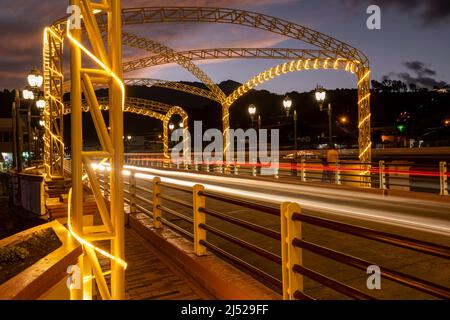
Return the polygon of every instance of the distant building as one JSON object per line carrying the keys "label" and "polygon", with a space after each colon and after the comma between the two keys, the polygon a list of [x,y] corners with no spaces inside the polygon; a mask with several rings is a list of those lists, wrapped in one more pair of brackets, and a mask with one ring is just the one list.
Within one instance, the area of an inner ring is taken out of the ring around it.
{"label": "distant building", "polygon": [[3,153],[12,153],[13,151],[13,128],[12,119],[10,118],[0,118],[0,152]]}
{"label": "distant building", "polygon": [[[12,118],[0,118],[0,151],[2,158],[5,163],[12,163],[13,157],[13,148],[14,150],[13,143],[14,139],[13,134],[13,125]],[[24,125],[23,121],[21,125]],[[26,130],[25,126],[23,129]]]}

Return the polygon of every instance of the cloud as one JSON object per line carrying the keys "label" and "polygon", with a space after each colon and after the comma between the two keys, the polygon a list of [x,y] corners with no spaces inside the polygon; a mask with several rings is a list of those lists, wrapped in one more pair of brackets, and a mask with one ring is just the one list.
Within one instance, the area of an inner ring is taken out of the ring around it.
{"label": "cloud", "polygon": [[404,65],[407,69],[414,73],[413,77],[409,72],[394,73],[394,71],[388,75],[385,75],[382,80],[393,78],[397,78],[409,84],[414,84],[419,87],[429,88],[440,87],[444,87],[448,85],[445,81],[436,80],[433,76],[437,75],[437,72],[427,67],[428,66],[424,62],[416,61],[409,62],[405,62]]}
{"label": "cloud", "polygon": [[[0,63],[0,88],[20,88],[25,85],[25,78],[30,69],[35,66],[41,66],[42,52],[42,32],[44,27],[64,16],[68,5],[68,1],[54,0],[16,0],[12,1],[2,1],[0,13]],[[154,24],[150,27],[136,26],[136,30],[146,33],[142,30],[158,30],[153,34],[157,40],[179,49],[207,48],[222,42],[224,46],[237,46],[245,43],[245,39],[256,33],[246,33],[245,30],[240,34],[225,26],[212,26],[205,24],[159,25]],[[154,1],[144,0],[123,0],[121,5],[125,8],[135,7],[166,6],[199,6],[232,7],[257,11],[265,6],[277,6],[281,4],[295,2],[299,0],[237,0],[158,0]],[[265,44],[277,43],[281,40],[265,32],[266,38],[260,35],[255,36],[254,43]],[[133,53],[129,50],[124,51],[128,54]],[[221,29],[222,33],[216,31]]]}
{"label": "cloud", "polygon": [[430,69],[426,67],[426,66],[423,62],[417,61],[414,61],[410,62],[405,62],[404,65],[409,69],[413,71],[419,76],[432,76],[436,75],[436,71]]}

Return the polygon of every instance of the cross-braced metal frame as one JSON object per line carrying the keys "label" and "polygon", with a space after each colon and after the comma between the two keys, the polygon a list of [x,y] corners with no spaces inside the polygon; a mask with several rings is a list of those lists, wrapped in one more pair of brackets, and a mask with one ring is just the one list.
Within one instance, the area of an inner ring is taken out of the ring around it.
{"label": "cross-braced metal frame", "polygon": [[64,31],[57,26],[45,28],[43,36],[43,60],[44,82],[44,96],[46,100],[46,104],[43,112],[45,124],[44,147],[44,158],[45,170],[47,178],[61,178],[64,176],[63,167],[64,156],[63,119],[64,106],[62,101],[64,92],[63,85],[64,81],[63,70],[63,37]]}
{"label": "cross-braced metal frame", "polygon": [[[163,125],[163,153],[165,159],[170,159],[169,150],[169,124],[171,119],[175,114],[181,117],[183,125],[183,158],[186,162],[189,157],[190,160],[190,151],[189,120],[188,115],[184,109],[178,106],[174,106],[151,100],[127,97],[125,101],[123,112],[136,114],[156,119],[161,121]],[[101,111],[105,111],[109,110],[109,98],[98,98],[98,107]],[[70,105],[71,104],[65,103],[64,111],[64,115],[69,115],[72,111]],[[82,110],[84,112],[90,112],[90,106],[87,101],[83,101]]]}
{"label": "cross-braced metal frame", "polygon": [[[82,30],[68,22],[66,35],[70,41],[71,79],[71,118],[72,188],[69,194],[69,227],[72,234],[83,244],[84,255],[80,260],[80,265],[83,272],[83,280],[82,297],[89,299],[92,295],[92,281],[94,277],[102,299],[125,299],[124,271],[126,267],[124,249],[124,211],[123,188],[123,110],[125,101],[125,89],[122,81],[121,8],[120,0],[104,0],[98,3],[87,0],[71,0],[71,4],[81,9],[86,35],[86,39],[92,49],[92,53],[83,43]],[[89,152],[83,151],[82,132],[82,93],[85,96],[101,146],[101,151]],[[94,226],[85,225],[83,217],[83,182],[87,179],[96,201],[102,223]],[[93,161],[100,161],[108,164],[111,170],[109,207],[101,192],[100,185],[93,167]],[[94,89],[94,83],[108,84],[109,92],[109,119],[110,131],[108,132]],[[111,285],[108,287],[97,256],[98,253],[110,258],[111,268]],[[94,12],[103,12],[107,18],[106,28],[107,36],[106,46],[101,36]],[[110,244],[110,252],[99,249],[92,243],[106,239]],[[82,56],[90,58],[94,64],[94,68],[83,67]],[[81,298],[80,290],[73,289],[74,298]]]}

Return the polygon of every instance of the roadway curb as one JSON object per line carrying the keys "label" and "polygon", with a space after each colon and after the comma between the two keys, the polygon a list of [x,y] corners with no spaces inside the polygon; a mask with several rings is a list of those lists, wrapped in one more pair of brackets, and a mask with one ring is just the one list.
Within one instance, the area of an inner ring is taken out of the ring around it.
{"label": "roadway curb", "polygon": [[165,227],[158,230],[153,228],[152,219],[140,213],[129,216],[129,226],[142,237],[149,241],[152,246],[160,253],[169,259],[185,272],[189,274],[195,281],[219,300],[278,300],[282,298],[279,294],[266,287],[250,276],[242,272],[210,252],[200,258],[193,253],[193,243],[177,233]]}

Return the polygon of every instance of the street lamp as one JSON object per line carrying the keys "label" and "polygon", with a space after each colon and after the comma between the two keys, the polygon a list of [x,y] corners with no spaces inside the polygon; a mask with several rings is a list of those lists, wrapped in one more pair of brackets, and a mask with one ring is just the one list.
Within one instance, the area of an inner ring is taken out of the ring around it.
{"label": "street lamp", "polygon": [[36,104],[37,108],[42,109],[44,109],[46,104],[45,100],[44,99],[40,99],[36,101]]}
{"label": "street lamp", "polygon": [[318,102],[320,107],[320,111],[324,110],[323,109],[323,104],[325,100],[326,96],[326,92],[322,87],[318,86],[317,87],[315,93],[315,97],[317,101]]}
{"label": "street lamp", "polygon": [[182,122],[179,123],[179,128],[184,128],[184,123]]}
{"label": "street lamp", "polygon": [[318,102],[320,108],[320,112],[325,111],[328,113],[329,123],[329,146],[331,147],[333,146],[332,135],[332,112],[331,103],[328,103],[328,108],[326,109],[323,108],[323,105],[326,98],[326,91],[321,86],[317,86],[316,90],[315,91],[315,97],[317,102]]}
{"label": "street lamp", "polygon": [[46,126],[45,125],[45,121],[43,120],[39,120],[39,125],[42,127]]}
{"label": "street lamp", "polygon": [[286,116],[289,117],[290,112],[292,105],[292,101],[289,96],[286,96],[283,101],[283,105],[286,113]]}
{"label": "street lamp", "polygon": [[[283,106],[286,113],[286,117],[290,118],[290,112],[293,104],[292,99],[288,96],[286,95],[283,101]],[[296,110],[295,109],[293,113],[294,127],[294,149],[296,150],[298,149],[297,140],[297,121],[298,119]]]}
{"label": "street lamp", "polygon": [[348,123],[348,118],[345,116],[341,116],[339,120],[341,124],[345,124]]}
{"label": "street lamp", "polygon": [[175,127],[173,123],[170,123],[169,126],[169,128],[171,131],[174,130],[174,126]]}
{"label": "street lamp", "polygon": [[43,82],[43,78],[40,72],[37,68],[33,68],[30,72],[27,77],[28,83],[32,88],[38,88],[42,86]]}
{"label": "street lamp", "polygon": [[130,135],[129,136],[128,134],[127,139],[129,142],[132,138],[132,136]]}
{"label": "street lamp", "polygon": [[251,119],[252,127],[253,129],[253,125],[254,119],[256,112],[256,106],[252,104],[248,107],[248,112],[249,112]]}
{"label": "street lamp", "polygon": [[34,100],[34,95],[33,91],[26,89],[24,89],[22,93],[23,99],[28,100]]}

